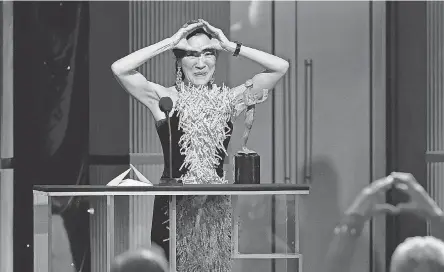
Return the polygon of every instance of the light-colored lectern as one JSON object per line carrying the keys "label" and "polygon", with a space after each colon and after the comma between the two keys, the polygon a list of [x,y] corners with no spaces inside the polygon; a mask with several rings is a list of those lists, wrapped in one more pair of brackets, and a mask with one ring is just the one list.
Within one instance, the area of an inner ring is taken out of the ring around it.
{"label": "light-colored lectern", "polygon": [[[134,240],[144,236],[133,234],[137,232],[151,232],[144,223],[143,229],[131,219],[139,215],[143,216],[151,207],[144,208],[128,205],[132,198],[151,197],[155,195],[170,195],[169,213],[170,249],[170,271],[176,271],[176,196],[185,195],[230,195],[232,199],[232,249],[233,271],[235,262],[245,262],[249,260],[251,265],[257,264],[261,260],[274,260],[275,269],[265,268],[261,269],[265,271],[273,270],[277,272],[297,271],[302,272],[302,255],[299,249],[299,234],[298,201],[303,201],[303,195],[308,195],[310,187],[302,185],[276,184],[228,184],[224,185],[193,185],[171,186],[159,185],[134,187],[86,186],[34,186],[34,210],[40,213],[34,213],[34,226],[39,225],[40,232],[38,238],[35,233],[34,246],[34,272],[46,271],[51,272],[56,272],[53,267],[54,245],[55,241],[51,210],[52,197],[76,197],[88,202],[90,206],[91,252],[92,272],[108,272],[110,263],[115,256],[134,247]],[[138,241],[138,245],[149,245],[149,241]],[[248,265],[244,263],[241,270],[246,271]]]}

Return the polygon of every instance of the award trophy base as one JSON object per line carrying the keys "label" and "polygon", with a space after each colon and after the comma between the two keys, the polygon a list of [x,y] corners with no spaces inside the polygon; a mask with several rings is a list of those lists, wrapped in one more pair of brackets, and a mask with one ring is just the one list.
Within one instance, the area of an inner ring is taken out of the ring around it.
{"label": "award trophy base", "polygon": [[177,178],[167,178],[165,177],[160,179],[159,185],[168,186],[179,186],[183,185],[182,180],[181,180]]}
{"label": "award trophy base", "polygon": [[260,184],[260,156],[255,152],[251,151],[247,152],[243,151],[240,151],[236,153],[234,161],[235,165],[234,174],[234,184]]}

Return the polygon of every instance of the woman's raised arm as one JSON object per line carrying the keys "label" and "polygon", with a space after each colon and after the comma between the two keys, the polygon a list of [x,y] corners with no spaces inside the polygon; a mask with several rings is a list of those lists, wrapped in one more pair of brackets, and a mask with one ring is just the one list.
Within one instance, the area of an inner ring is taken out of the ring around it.
{"label": "woman's raised arm", "polygon": [[159,100],[158,92],[166,89],[165,87],[147,80],[143,75],[135,70],[140,66],[152,58],[166,51],[174,48],[181,49],[186,49],[186,42],[183,42],[184,37],[189,33],[198,27],[202,27],[203,23],[201,22],[195,22],[197,23],[187,24],[183,26],[176,34],[157,43],[141,49],[134,52],[114,62],[111,66],[112,71],[123,88],[134,97],[149,108],[156,102]]}
{"label": "woman's raised arm", "polygon": [[157,94],[160,90],[166,88],[158,84],[149,81],[139,72],[136,69],[144,63],[155,56],[173,47],[173,43],[171,37],[152,45],[144,48],[143,48],[120,59],[113,63],[111,66],[112,71],[120,85],[130,94],[140,102],[151,109],[153,105],[159,98]]}
{"label": "woman's raised arm", "polygon": [[[245,57],[261,65],[265,68],[264,72],[255,75],[252,79],[251,92],[256,93],[263,90],[272,90],[278,82],[285,74],[288,70],[289,64],[286,60],[271,54],[255,49],[242,45],[238,54],[240,56]],[[204,26],[207,31],[214,36],[216,40],[210,47],[223,50],[233,54],[237,48],[237,43],[229,41],[220,29],[211,26],[208,22],[204,21]],[[235,95],[241,95],[246,89],[246,85],[240,85],[232,90],[238,94]]]}

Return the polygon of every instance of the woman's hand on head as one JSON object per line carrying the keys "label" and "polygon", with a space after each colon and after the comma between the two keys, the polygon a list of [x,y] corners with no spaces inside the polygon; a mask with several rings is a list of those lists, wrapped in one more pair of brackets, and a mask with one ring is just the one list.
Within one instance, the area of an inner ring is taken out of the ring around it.
{"label": "woman's hand on head", "polygon": [[192,51],[193,49],[186,39],[187,38],[182,38],[184,39],[181,39],[178,43],[174,45],[173,49],[178,49],[186,51]]}
{"label": "woman's hand on head", "polygon": [[210,24],[204,20],[202,20],[203,24],[204,30],[214,37],[214,39],[212,39],[212,44],[209,44],[215,47],[212,49],[217,49],[216,43],[220,44],[219,45],[218,50],[227,50],[229,42],[230,42],[221,29],[215,27]]}
{"label": "woman's hand on head", "polygon": [[183,43],[182,40],[185,40],[186,42],[186,36],[195,30],[204,26],[204,24],[203,20],[199,19],[200,20],[194,20],[190,22],[183,25],[171,38],[173,41],[175,48],[179,43]]}

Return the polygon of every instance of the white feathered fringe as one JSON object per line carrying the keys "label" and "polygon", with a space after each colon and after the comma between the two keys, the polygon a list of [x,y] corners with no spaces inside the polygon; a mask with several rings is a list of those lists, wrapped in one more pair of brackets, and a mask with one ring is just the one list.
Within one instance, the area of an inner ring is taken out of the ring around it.
{"label": "white feathered fringe", "polygon": [[[181,178],[184,184],[218,184],[229,183],[226,179],[217,175],[216,168],[219,163],[217,154],[220,149],[227,155],[224,144],[227,134],[228,121],[233,117],[234,109],[229,88],[213,86],[213,88],[202,87],[198,88],[190,86],[186,87],[182,84],[176,108],[179,114],[179,126],[184,133],[180,140],[181,152],[185,157],[182,167],[186,167],[188,171]],[[230,196],[186,196],[177,202],[177,272],[200,272],[204,271],[219,272],[226,272],[231,271],[231,205]]]}

